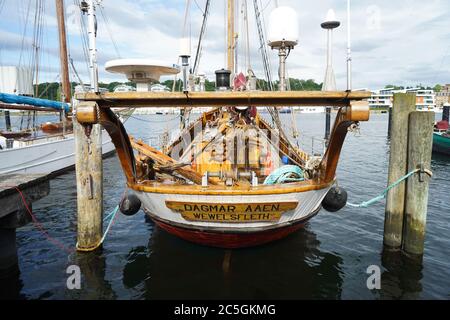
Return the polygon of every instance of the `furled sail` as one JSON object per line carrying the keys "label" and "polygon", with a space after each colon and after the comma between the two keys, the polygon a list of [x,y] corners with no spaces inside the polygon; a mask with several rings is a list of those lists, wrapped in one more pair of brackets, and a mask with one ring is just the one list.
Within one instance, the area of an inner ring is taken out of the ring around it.
{"label": "furled sail", "polygon": [[12,94],[0,93],[0,101],[5,103],[22,104],[36,106],[36,107],[51,108],[57,110],[64,110],[67,114],[70,110],[69,104],[56,101],[53,101],[45,99],[33,98],[35,97],[21,96]]}

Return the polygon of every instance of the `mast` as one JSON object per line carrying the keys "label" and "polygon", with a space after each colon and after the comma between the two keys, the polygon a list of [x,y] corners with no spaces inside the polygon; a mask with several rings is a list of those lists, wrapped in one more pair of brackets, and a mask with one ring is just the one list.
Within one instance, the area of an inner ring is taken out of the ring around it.
{"label": "mast", "polygon": [[66,30],[64,14],[64,0],[56,0],[56,11],[58,24],[59,36],[60,60],[61,71],[62,93],[62,101],[70,104],[71,98],[71,89],[69,77],[68,53],[67,48]]}
{"label": "mast", "polygon": [[98,79],[97,53],[96,45],[97,27],[97,23],[95,13],[95,7],[94,0],[88,0],[88,9],[87,7],[88,15],[88,27],[89,49],[90,60],[91,86],[91,90],[95,92],[99,92]]}
{"label": "mast", "polygon": [[351,91],[352,89],[352,60],[351,39],[351,7],[350,0],[347,0],[347,24],[348,22],[347,31],[347,91]]}
{"label": "mast", "polygon": [[234,73],[235,59],[234,53],[234,49],[235,45],[234,46],[235,33],[234,29],[235,25],[235,0],[228,0],[228,15],[227,38],[227,69]]}

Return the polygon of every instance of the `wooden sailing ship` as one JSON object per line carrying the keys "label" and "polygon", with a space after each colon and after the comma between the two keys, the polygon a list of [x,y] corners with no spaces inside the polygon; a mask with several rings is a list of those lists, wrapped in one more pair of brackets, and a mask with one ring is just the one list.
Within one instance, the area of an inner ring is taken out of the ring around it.
{"label": "wooden sailing ship", "polygon": [[[223,87],[214,92],[194,92],[187,89],[182,92],[142,92],[90,93],[76,95],[80,102],[76,112],[77,121],[86,127],[99,123],[108,131],[114,144],[131,193],[127,197],[129,213],[135,213],[141,204],[144,210],[158,226],[170,233],[186,240],[205,245],[227,248],[235,248],[259,245],[280,239],[303,227],[305,223],[320,211],[323,201],[336,181],[335,175],[342,146],[349,128],[361,121],[367,121],[369,117],[368,103],[362,100],[370,97],[370,92],[332,91],[327,92],[289,91],[274,92],[253,90],[229,85],[230,79],[223,79],[223,70],[218,72],[217,87]],[[172,108],[215,107],[184,128],[179,137],[160,151],[130,136],[110,108],[130,108],[149,107]],[[322,158],[310,155],[290,142],[277,119],[277,108],[297,106],[331,106],[339,108],[325,154]],[[274,119],[273,126],[258,113],[259,106],[268,107]],[[229,69],[233,70],[233,45],[229,45]],[[235,15],[231,11],[229,21]],[[229,0],[229,10],[233,2]],[[131,65],[127,72],[133,71]]]}

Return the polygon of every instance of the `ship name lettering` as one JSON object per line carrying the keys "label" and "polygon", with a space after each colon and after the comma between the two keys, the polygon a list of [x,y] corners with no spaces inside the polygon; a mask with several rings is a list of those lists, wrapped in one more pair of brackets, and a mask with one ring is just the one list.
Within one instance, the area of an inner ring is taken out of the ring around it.
{"label": "ship name lettering", "polygon": [[193,204],[195,205],[189,204],[184,204],[184,211],[193,212],[222,212],[226,213],[235,212],[236,208],[236,206],[232,205],[201,205]]}
{"label": "ship name lettering", "polygon": [[280,211],[280,204],[267,204],[261,205],[259,204],[255,206],[251,204],[249,204],[246,209],[245,212],[276,212]]}

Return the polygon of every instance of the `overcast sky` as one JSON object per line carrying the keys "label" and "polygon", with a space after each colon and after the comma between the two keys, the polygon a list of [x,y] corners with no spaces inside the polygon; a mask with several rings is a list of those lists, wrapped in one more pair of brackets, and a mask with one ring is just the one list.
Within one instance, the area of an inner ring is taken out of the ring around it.
{"label": "overcast sky", "polygon": [[[375,89],[390,84],[406,85],[450,83],[450,0],[352,0],[353,87]],[[98,10],[98,41],[100,80],[105,82],[126,80],[123,76],[110,74],[104,71],[104,62],[119,57],[111,39],[115,41],[121,58],[146,58],[164,60],[170,63],[177,63],[177,59],[184,18],[185,0],[102,0],[103,12],[107,19]],[[334,64],[338,89],[346,89],[346,38],[347,28],[345,0],[278,0],[279,6],[292,6],[298,12],[300,29],[300,42],[288,59],[289,76],[322,82],[325,73],[326,53],[326,32],[320,28],[329,8],[335,9],[338,19],[342,22],[341,27],[335,30],[334,45]],[[36,0],[0,0],[0,65],[28,65],[32,44],[33,20]],[[225,66],[225,0],[213,0],[200,68],[213,80],[214,71]],[[54,0],[45,0],[44,34],[42,43],[41,72],[40,81],[53,81],[58,78],[59,65]],[[66,14],[70,51],[77,70],[85,82],[89,82],[87,69],[80,38],[79,15],[74,0],[65,0]],[[248,0],[250,31],[251,63],[258,77],[263,77],[263,73],[252,0]],[[193,54],[201,25],[202,13],[206,0],[192,0],[190,25],[191,27]],[[271,12],[275,7],[275,1],[259,0],[262,5],[266,26]],[[276,76],[277,60],[276,52],[270,51],[273,73]],[[243,49],[239,57],[241,71],[245,70]],[[23,37],[27,12],[29,16],[25,37]],[[242,40],[244,31],[238,27]]]}

